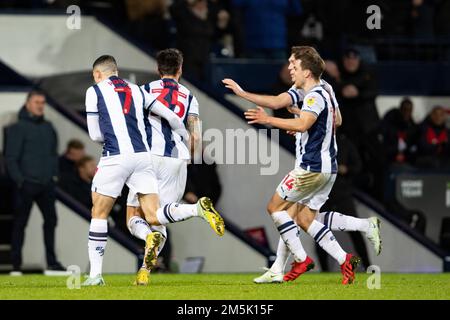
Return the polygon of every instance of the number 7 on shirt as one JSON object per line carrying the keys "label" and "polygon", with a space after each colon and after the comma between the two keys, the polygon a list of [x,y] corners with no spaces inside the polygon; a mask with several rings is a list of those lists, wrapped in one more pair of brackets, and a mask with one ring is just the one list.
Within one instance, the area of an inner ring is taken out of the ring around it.
{"label": "number 7 on shirt", "polygon": [[131,94],[132,94],[131,90],[129,86],[125,86],[127,87],[116,87],[114,90],[119,93],[125,93],[125,99],[123,105],[123,112],[125,115],[129,113],[130,109],[131,99]]}

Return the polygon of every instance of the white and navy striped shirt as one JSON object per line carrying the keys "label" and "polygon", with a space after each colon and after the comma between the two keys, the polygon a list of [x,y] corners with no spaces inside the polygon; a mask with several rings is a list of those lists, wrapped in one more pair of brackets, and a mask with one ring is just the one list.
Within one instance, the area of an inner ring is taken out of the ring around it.
{"label": "white and navy striped shirt", "polygon": [[335,134],[335,116],[338,105],[333,89],[326,81],[321,80],[319,85],[313,88],[305,95],[304,91],[292,87],[288,92],[293,100],[293,105],[297,105],[303,111],[315,113],[317,119],[310,129],[303,133],[296,133],[296,166],[312,172],[333,173],[337,173],[337,146]]}
{"label": "white and navy striped shirt", "polygon": [[[175,113],[186,124],[188,115],[199,116],[199,105],[197,100],[187,88],[173,79],[168,78],[164,78],[141,86],[141,88],[153,98],[160,102]],[[186,145],[182,142],[180,138],[171,128],[167,121],[159,116],[151,113],[146,121],[148,142],[151,149],[151,153],[155,155],[184,159],[190,159],[190,153]]]}
{"label": "white and navy striped shirt", "polygon": [[116,76],[112,76],[89,88],[86,93],[86,111],[88,116],[98,116],[98,122],[101,133],[103,137],[103,149],[102,156],[108,156],[131,153],[148,152],[150,149],[148,145],[145,125],[144,120],[144,109],[150,106],[153,101],[149,95],[144,92],[136,85],[128,82]]}
{"label": "white and navy striped shirt", "polygon": [[[295,87],[295,85],[294,84],[287,92],[290,96],[292,100],[292,105],[294,106],[298,106],[301,110],[302,104],[303,106],[303,101],[305,94],[303,89],[299,89]],[[329,92],[332,97],[332,101],[337,109],[339,107],[334,91],[332,87],[329,83],[322,79],[320,81],[320,85],[323,85],[325,89]]]}

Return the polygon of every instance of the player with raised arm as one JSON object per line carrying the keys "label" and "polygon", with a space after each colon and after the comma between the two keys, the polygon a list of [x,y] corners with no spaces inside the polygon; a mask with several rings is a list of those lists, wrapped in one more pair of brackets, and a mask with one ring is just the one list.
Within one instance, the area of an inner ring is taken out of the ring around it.
{"label": "player with raised arm", "polygon": [[[364,232],[371,243],[377,255],[381,253],[381,242],[379,226],[379,219],[375,217],[364,219],[357,218],[336,212],[319,212],[315,217],[316,220],[324,224],[333,231],[357,231]],[[237,95],[254,103],[272,109],[287,108],[298,117],[300,113],[305,93],[303,89],[298,87],[294,84],[288,91],[275,96],[256,94],[244,91],[233,79],[224,79],[223,83]],[[277,258],[268,271],[254,280],[257,283],[271,283],[282,282],[284,269],[290,253],[281,237],[277,249]],[[320,83],[330,95],[334,104],[336,109],[338,109],[338,104],[331,86],[325,81],[320,78]],[[295,82],[295,73],[294,66],[296,59],[293,53],[289,59],[289,68],[291,72],[292,81]],[[296,213],[296,206],[292,206],[288,211],[297,221],[299,225],[301,221]],[[289,275],[284,277],[285,281],[295,280],[301,273],[292,274],[292,271]],[[343,120],[339,116],[334,126],[338,127]],[[297,157],[300,150],[297,144]]]}
{"label": "player with raised arm", "polygon": [[[103,151],[92,185],[92,217],[90,225],[88,247],[90,266],[90,273],[83,286],[105,285],[102,275],[102,265],[107,239],[107,219],[116,199],[120,194],[125,183],[137,195],[140,205],[148,223],[158,223],[158,216],[164,215],[163,210],[159,204],[158,187],[153,168],[144,120],[144,110],[155,113],[167,120],[173,130],[184,139],[188,140],[189,136],[180,118],[159,101],[153,98],[137,86],[118,77],[118,68],[114,57],[104,54],[93,63],[93,77],[96,84],[87,89],[86,96],[86,109],[89,134],[93,141],[103,142]],[[156,231],[149,234],[146,239],[145,255],[144,260],[147,268],[151,269],[156,263],[157,252],[162,238],[161,232]],[[207,209],[191,205],[178,204],[178,211],[185,215]]]}
{"label": "player with raised arm", "polygon": [[[170,212],[177,209],[175,202],[181,201],[185,189],[187,174],[187,163],[191,158],[190,151],[201,152],[200,142],[201,136],[199,118],[199,108],[198,101],[186,87],[179,83],[182,72],[183,55],[178,49],[166,49],[159,52],[156,57],[159,72],[161,79],[141,86],[142,89],[175,113],[184,123],[190,134],[190,145],[186,145],[171,128],[167,120],[151,113],[147,115],[146,122],[147,137],[151,150],[152,158],[160,195],[160,205],[165,208],[166,215],[160,219],[161,226],[150,225],[144,220],[136,196],[133,192],[129,193],[127,204],[127,225],[131,233],[136,237],[143,240],[153,231],[159,231],[164,236],[159,247],[158,254],[163,248],[167,235],[165,224],[171,223],[173,219],[184,220],[193,216],[172,216]],[[200,210],[201,218],[208,222],[213,230],[221,237],[224,233],[224,221],[217,211],[215,211],[209,198],[204,197],[199,199],[198,204],[211,210]],[[144,263],[138,272],[135,284],[140,285],[148,285],[150,270],[146,268]]]}

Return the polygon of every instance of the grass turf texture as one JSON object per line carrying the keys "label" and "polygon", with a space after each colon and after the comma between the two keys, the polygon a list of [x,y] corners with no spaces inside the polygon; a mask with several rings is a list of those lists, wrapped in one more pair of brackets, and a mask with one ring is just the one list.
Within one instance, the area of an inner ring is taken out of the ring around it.
{"label": "grass turf texture", "polygon": [[255,284],[251,281],[258,274],[200,274],[196,275],[174,274],[156,274],[152,276],[150,287],[133,287],[134,275],[108,275],[104,277],[107,285],[103,287],[92,287],[70,290],[66,288],[66,277],[48,277],[41,275],[27,275],[20,277],[0,276],[0,300],[9,299],[120,299],[175,299],[179,300],[202,299],[224,300],[231,299],[249,299],[254,300],[274,299],[394,299],[450,299],[450,274],[381,274],[381,290],[368,290],[366,281],[370,275],[366,274],[358,274],[355,284],[348,286],[340,285],[341,275],[336,273],[316,273],[302,276],[294,282],[279,284]]}

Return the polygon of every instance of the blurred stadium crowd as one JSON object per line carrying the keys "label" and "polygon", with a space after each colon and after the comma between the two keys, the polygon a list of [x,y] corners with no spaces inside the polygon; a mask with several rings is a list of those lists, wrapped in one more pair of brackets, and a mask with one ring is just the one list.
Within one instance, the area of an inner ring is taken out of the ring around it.
{"label": "blurred stadium crowd", "polygon": [[[0,3],[0,8],[44,10],[53,9],[65,9],[71,5],[79,5],[82,9],[82,14],[92,14],[105,17],[113,21],[121,21],[120,26],[156,50],[177,46],[185,55],[185,73],[193,77],[201,78],[210,56],[223,57],[282,59],[286,58],[290,47],[299,43],[316,46],[324,57],[336,60],[342,51],[343,40],[362,39],[367,43],[375,45],[380,37],[404,37],[422,39],[438,39],[450,36],[450,0],[376,0],[372,1],[328,0],[121,0],[113,1],[91,0],[6,0]],[[372,30],[366,27],[367,16],[363,14],[370,5],[378,5],[382,13],[382,29]],[[422,59],[433,59],[437,53],[431,47],[417,55]],[[377,53],[379,58],[393,54],[388,46]],[[396,57],[412,55],[405,47],[404,50],[395,50]],[[381,49],[385,46],[379,43]]]}

